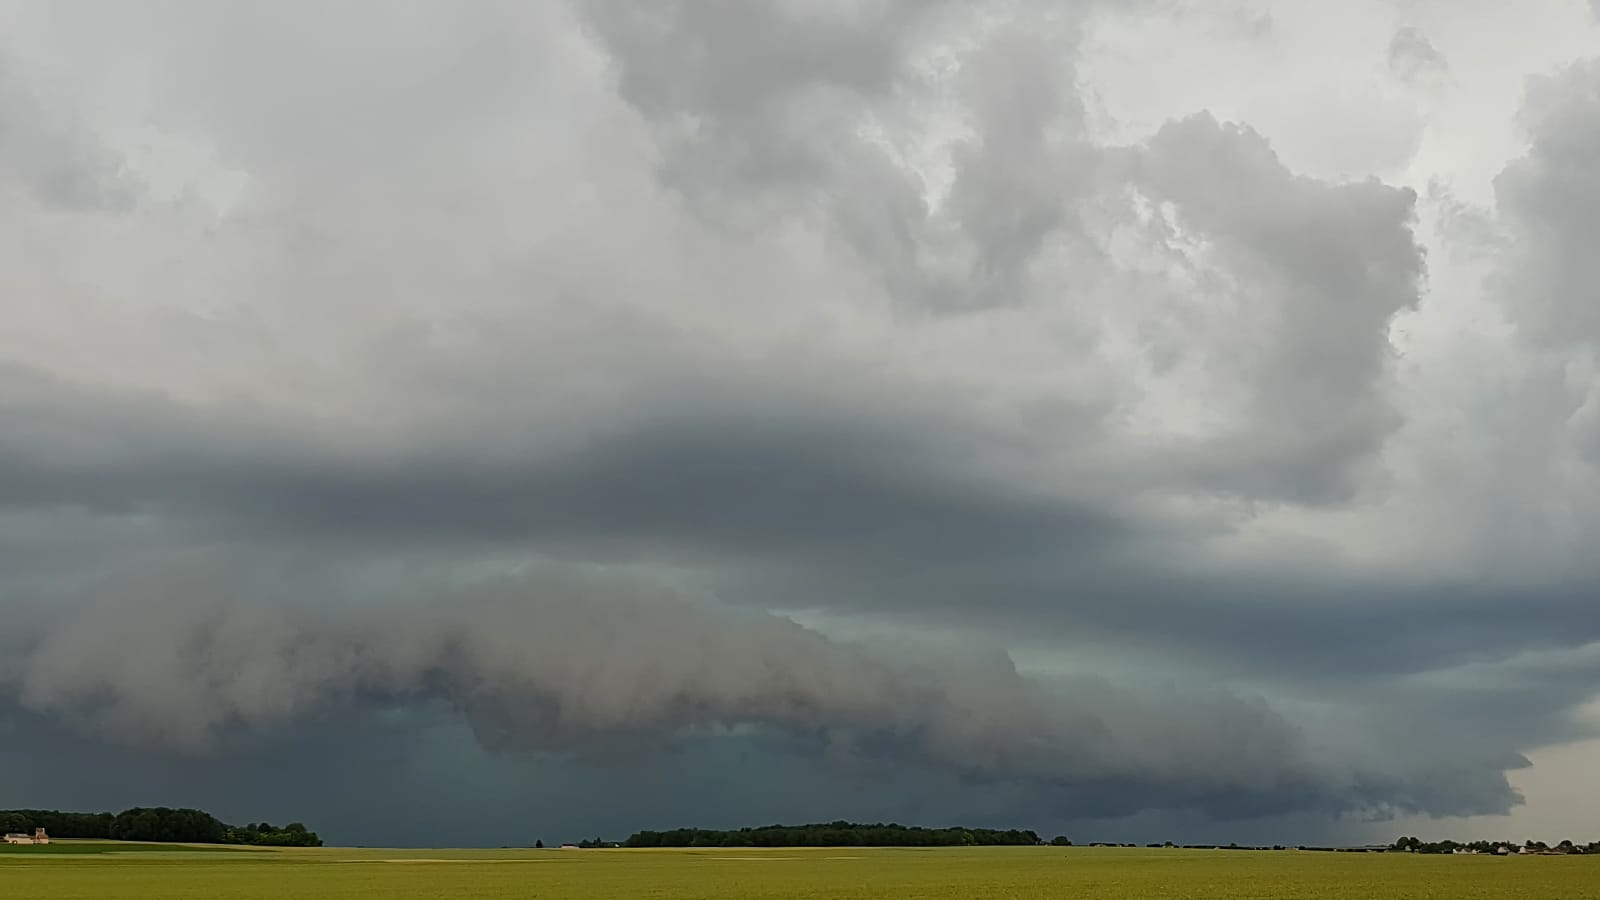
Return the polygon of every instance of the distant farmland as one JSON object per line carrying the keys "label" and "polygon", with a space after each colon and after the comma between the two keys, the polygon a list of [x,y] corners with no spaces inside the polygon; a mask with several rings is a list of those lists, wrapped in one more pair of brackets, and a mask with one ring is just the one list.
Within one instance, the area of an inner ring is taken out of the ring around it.
{"label": "distant farmland", "polygon": [[636,850],[403,851],[339,849],[227,849],[75,842],[0,850],[0,881],[9,896],[48,900],[122,898],[266,900],[358,897],[590,900],[637,897],[671,900],[851,898],[858,900],[983,900],[987,898],[1184,898],[1188,900],[1308,900],[1312,898],[1526,900],[1581,900],[1600,897],[1600,857],[1489,857],[1283,852],[1245,853],[1200,850],[1028,847],[884,849],[880,848]]}

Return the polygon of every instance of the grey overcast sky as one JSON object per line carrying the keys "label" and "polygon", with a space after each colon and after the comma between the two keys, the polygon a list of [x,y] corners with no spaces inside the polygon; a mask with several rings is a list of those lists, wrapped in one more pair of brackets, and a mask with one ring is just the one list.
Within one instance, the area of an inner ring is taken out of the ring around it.
{"label": "grey overcast sky", "polygon": [[1139,0],[595,0],[216,3],[0,1],[0,806],[198,805],[232,821],[302,819],[334,842],[524,844],[661,827],[845,818],[1026,827],[1085,839],[1388,840],[1399,834],[1599,839],[1600,520],[1600,12],[1590,0]]}

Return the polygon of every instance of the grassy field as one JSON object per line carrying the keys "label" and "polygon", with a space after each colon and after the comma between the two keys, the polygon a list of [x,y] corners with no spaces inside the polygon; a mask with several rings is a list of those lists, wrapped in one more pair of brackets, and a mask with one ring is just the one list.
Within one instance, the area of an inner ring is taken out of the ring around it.
{"label": "grassy field", "polygon": [[842,900],[961,900],[985,898],[1182,898],[1186,900],[1273,898],[1361,898],[1365,900],[1583,900],[1600,897],[1600,858],[1493,858],[1311,853],[1054,848],[765,850],[419,851],[328,849],[226,849],[64,842],[45,847],[0,847],[0,887],[6,897],[53,898],[205,898],[209,900],[359,898],[375,896],[413,900],[489,900],[493,898],[712,900],[719,898],[838,898]]}

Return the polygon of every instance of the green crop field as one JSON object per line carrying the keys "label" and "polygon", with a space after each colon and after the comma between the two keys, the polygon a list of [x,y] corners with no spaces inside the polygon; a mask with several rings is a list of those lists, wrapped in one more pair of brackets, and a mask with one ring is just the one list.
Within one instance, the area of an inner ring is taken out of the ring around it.
{"label": "green crop field", "polygon": [[64,842],[45,847],[0,847],[0,893],[7,897],[53,898],[205,898],[209,900],[356,898],[371,897],[458,900],[481,898],[657,898],[661,900],[733,898],[826,898],[964,900],[968,898],[1213,898],[1362,898],[1366,900],[1582,900],[1600,897],[1600,858],[1571,857],[1509,858],[1314,853],[1060,848],[721,850],[532,850],[521,851],[318,849],[227,849]]}

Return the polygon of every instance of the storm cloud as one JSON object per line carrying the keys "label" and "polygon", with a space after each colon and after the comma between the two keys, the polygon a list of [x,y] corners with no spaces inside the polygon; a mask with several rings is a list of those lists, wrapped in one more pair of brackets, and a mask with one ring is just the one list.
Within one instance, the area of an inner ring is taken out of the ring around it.
{"label": "storm cloud", "polygon": [[[1202,687],[1139,692],[1088,675],[1041,680],[1021,674],[1005,655],[842,643],[770,614],[716,609],[678,599],[636,596],[641,588],[619,580],[548,575],[412,603],[330,610],[322,604],[252,602],[213,594],[215,575],[124,585],[118,593],[42,612],[14,611],[0,681],[29,713],[59,718],[100,738],[133,747],[203,755],[245,732],[297,724],[297,720],[393,705],[454,710],[491,752],[648,755],[688,732],[749,726],[879,762],[927,765],[990,783],[1020,782],[1092,796],[1101,814],[1127,814],[1151,807],[1193,809],[1219,816],[1292,812],[1436,811],[1466,793],[1489,803],[1510,803],[1511,791],[1494,765],[1449,775],[1409,770],[1408,754],[1359,754],[1328,733],[1313,739],[1262,701]],[[1386,758],[1400,764],[1391,771],[1366,768]]]}
{"label": "storm cloud", "polygon": [[[561,801],[540,805],[543,827],[613,829],[851,814],[883,819],[966,816],[1003,826],[1358,838],[1396,818],[1527,815],[1517,783],[1547,750],[1595,737],[1600,572],[1587,548],[1600,506],[1594,255],[1599,63],[1581,58],[1582,2],[1524,23],[1549,40],[1485,50],[1501,12],[1370,2],[1337,17],[1273,4],[622,2],[280,6],[250,11],[179,2],[133,9],[17,2],[0,22],[0,729],[61,759],[121,761],[162,795],[127,802],[236,804],[292,795],[334,840],[426,840],[360,817],[423,768],[449,769],[430,802],[461,823],[503,784]],[[31,803],[81,796],[64,768],[24,786]],[[509,807],[463,834],[508,841]],[[344,777],[349,792],[295,792]],[[1329,100],[1328,81],[1362,86]]]}

